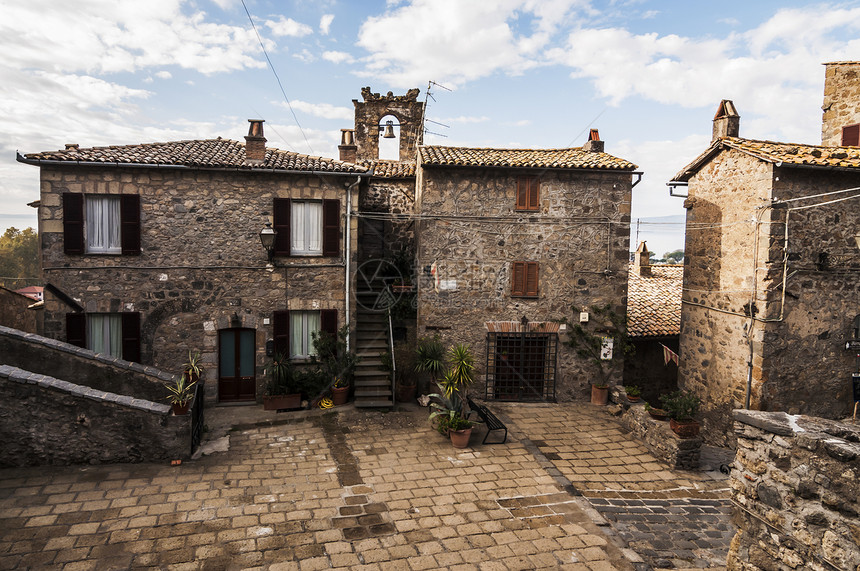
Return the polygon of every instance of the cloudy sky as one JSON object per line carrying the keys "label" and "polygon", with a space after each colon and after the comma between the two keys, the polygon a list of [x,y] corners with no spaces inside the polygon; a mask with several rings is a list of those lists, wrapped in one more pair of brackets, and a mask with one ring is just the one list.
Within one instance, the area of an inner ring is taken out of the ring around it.
{"label": "cloudy sky", "polygon": [[[38,168],[16,163],[14,154],[53,150],[73,142],[85,147],[222,136],[243,142],[248,118],[265,118],[268,146],[336,158],[340,129],[353,126],[352,99],[359,99],[362,85],[381,93],[419,87],[422,101],[429,81],[434,81],[426,117],[432,120],[425,143],[470,146],[555,148],[582,145],[589,127],[598,128],[609,153],[634,161],[646,175],[634,191],[634,229],[658,254],[682,245],[683,200],[669,197],[665,182],[709,144],[712,118],[721,98],[733,99],[741,115],[742,137],[809,143],[819,143],[824,61],[860,60],[860,1],[811,3],[794,1],[504,0],[278,0],[146,0],[79,0],[75,2],[0,0],[0,225],[35,226],[35,212],[25,204],[38,198]],[[260,46],[262,40],[284,93]]]}

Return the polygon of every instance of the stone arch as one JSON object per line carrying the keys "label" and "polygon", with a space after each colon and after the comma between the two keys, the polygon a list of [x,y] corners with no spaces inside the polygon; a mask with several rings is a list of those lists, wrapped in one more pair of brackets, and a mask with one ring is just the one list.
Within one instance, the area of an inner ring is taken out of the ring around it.
{"label": "stone arch", "polygon": [[396,117],[400,126],[399,161],[415,160],[417,146],[423,142],[423,132],[422,123],[425,103],[417,100],[419,89],[411,89],[404,95],[395,95],[391,92],[385,95],[370,92],[370,88],[366,87],[361,90],[364,101],[353,100],[355,111],[355,139],[358,160],[374,160],[379,158],[379,123],[387,114]]}
{"label": "stone arch", "polygon": [[[155,309],[147,314],[141,326],[141,355],[143,362],[148,363],[168,371],[176,372],[185,361],[188,350],[198,348],[202,345],[203,337],[203,325],[200,316],[196,314],[200,303],[186,298],[167,301],[158,305]],[[165,329],[160,328],[173,316],[188,315],[176,323],[176,327]],[[171,343],[175,346],[175,350],[163,351],[163,347]],[[196,339],[193,333],[198,332]]]}

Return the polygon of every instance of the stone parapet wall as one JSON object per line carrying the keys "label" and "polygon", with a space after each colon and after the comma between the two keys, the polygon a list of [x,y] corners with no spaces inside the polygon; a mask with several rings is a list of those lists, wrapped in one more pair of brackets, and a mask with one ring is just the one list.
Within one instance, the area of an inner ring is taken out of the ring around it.
{"label": "stone parapet wall", "polygon": [[96,390],[104,391],[163,403],[168,393],[163,384],[175,380],[173,375],[158,369],[104,355],[56,340],[0,326],[0,364],[16,367],[38,374],[54,377]]}
{"label": "stone parapet wall", "polygon": [[173,417],[169,405],[95,389],[5,365],[0,365],[0,432],[3,436],[3,445],[0,449],[0,467],[39,465],[93,464],[121,462],[148,462],[187,457],[190,452],[191,432],[191,415]]}
{"label": "stone parapet wall", "polygon": [[737,571],[852,570],[860,569],[860,458],[860,425],[806,416],[793,416],[785,413],[735,410],[733,414],[738,450],[732,472],[731,485],[735,507],[734,520],[740,530],[732,542],[728,560],[728,569]]}
{"label": "stone parapet wall", "polygon": [[685,439],[678,437],[671,429],[668,421],[659,421],[652,418],[642,405],[632,405],[621,416],[622,425],[640,439],[657,459],[665,463],[670,467],[675,469],[696,470],[699,466],[702,441],[700,437]]}
{"label": "stone parapet wall", "polygon": [[36,302],[33,299],[10,290],[0,287],[0,325],[18,329],[32,333],[41,333],[41,311],[28,308]]}

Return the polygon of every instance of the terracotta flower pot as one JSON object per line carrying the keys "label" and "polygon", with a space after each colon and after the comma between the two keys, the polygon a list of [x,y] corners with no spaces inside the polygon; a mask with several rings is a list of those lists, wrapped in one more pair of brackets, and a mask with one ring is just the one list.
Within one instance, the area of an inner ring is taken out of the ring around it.
{"label": "terracotta flower pot", "polygon": [[331,389],[333,405],[338,406],[346,404],[348,399],[349,387],[345,387],[339,388],[336,387]]}
{"label": "terracotta flower pot", "polygon": [[191,403],[192,402],[188,401],[183,404],[175,403],[174,402],[172,406],[174,415],[178,416],[183,415],[187,415]]}
{"label": "terracotta flower pot", "polygon": [[462,449],[468,447],[469,440],[473,429],[472,427],[464,429],[455,431],[453,430],[449,431],[449,434],[452,444],[455,448]]}
{"label": "terracotta flower pot", "polygon": [[408,385],[404,385],[398,384],[396,388],[397,401],[403,403],[415,401],[417,389],[417,384]]}
{"label": "terracotta flower pot", "polygon": [[263,398],[264,410],[296,409],[301,407],[301,394],[295,393],[293,394],[265,396]]}
{"label": "terracotta flower pot", "polygon": [[700,429],[700,425],[698,421],[690,419],[688,420],[682,420],[670,419],[670,427],[676,435],[682,438],[695,438],[699,433]]}
{"label": "terracotta flower pot", "polygon": [[656,420],[663,421],[667,420],[668,416],[665,410],[657,408],[652,408],[648,411],[650,416]]}
{"label": "terracotta flower pot", "polygon": [[608,387],[599,387],[595,385],[592,385],[591,402],[592,404],[605,406],[608,402]]}

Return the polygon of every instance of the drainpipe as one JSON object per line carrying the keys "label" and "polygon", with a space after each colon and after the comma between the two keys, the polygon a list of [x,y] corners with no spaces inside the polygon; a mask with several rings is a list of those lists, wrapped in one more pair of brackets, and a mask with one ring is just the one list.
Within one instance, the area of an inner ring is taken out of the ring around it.
{"label": "drainpipe", "polygon": [[[350,298],[351,289],[350,287],[351,283],[350,272],[351,268],[350,264],[351,256],[351,205],[352,189],[358,185],[361,181],[361,176],[358,176],[356,181],[347,187],[346,216],[346,224],[344,251],[345,267],[345,300],[346,322],[347,326],[351,327]],[[346,338],[346,351],[349,352],[350,348],[351,328],[349,333]]]}

